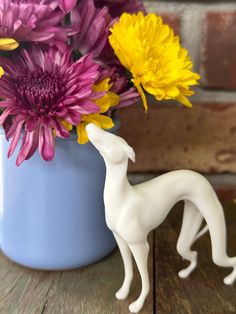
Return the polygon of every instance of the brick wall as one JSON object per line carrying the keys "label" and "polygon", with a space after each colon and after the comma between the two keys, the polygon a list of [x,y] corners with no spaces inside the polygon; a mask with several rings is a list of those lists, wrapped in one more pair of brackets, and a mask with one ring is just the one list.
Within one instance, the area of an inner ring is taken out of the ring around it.
{"label": "brick wall", "polygon": [[200,85],[196,90],[196,94],[193,98],[194,109],[190,110],[174,104],[156,104],[152,101],[148,115],[144,115],[142,108],[138,105],[124,110],[120,112],[122,124],[120,134],[135,148],[137,155],[137,161],[135,165],[131,165],[130,170],[136,172],[154,171],[152,172],[183,168],[195,169],[206,173],[229,172],[236,173],[236,1],[222,1],[156,1],[145,1],[148,12],[155,12],[163,16],[164,21],[172,25],[181,38],[183,46],[189,50],[195,65],[195,70],[200,73],[202,77]]}

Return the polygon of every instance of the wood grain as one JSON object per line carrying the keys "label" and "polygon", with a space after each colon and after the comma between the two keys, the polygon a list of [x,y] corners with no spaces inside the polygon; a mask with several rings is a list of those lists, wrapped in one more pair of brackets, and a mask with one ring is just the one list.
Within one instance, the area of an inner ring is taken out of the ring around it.
{"label": "wood grain", "polygon": [[[123,275],[123,264],[119,253],[118,250],[99,263],[77,270],[54,272],[47,272],[28,269],[11,262],[0,253],[0,313],[7,314],[93,314],[129,314],[128,305],[135,300],[139,293],[141,285],[138,273],[136,269],[130,296],[127,301],[117,301],[114,295],[122,283]],[[188,264],[177,255],[176,244],[182,218],[182,207],[180,203],[170,214],[162,225],[151,234],[149,242],[151,249],[149,261],[149,269],[152,289],[141,314],[166,314],[170,313],[179,314],[191,313],[196,314],[213,314],[236,313],[236,285],[230,287],[223,285],[223,278],[232,270],[218,267],[213,264],[210,253],[210,243],[208,234],[198,241],[195,248],[199,253],[199,266],[187,280],[180,279],[176,273]],[[236,254],[236,204],[228,203],[224,205],[228,227],[228,251],[231,256]]]}
{"label": "wood grain", "polygon": [[[117,301],[115,298],[115,293],[121,286],[123,278],[123,267],[121,258],[119,252],[117,251],[104,261],[79,270],[63,272],[61,277],[55,281],[48,298],[44,313],[51,314],[66,313],[101,314],[122,314],[129,313],[128,309],[128,305],[138,297],[141,286],[137,270],[135,272],[135,276],[129,298],[125,301]],[[148,298],[144,308],[140,313],[143,314],[149,314],[153,313],[153,288]],[[151,287],[153,287],[153,271],[152,273],[153,263],[153,251],[151,249],[149,263],[149,270],[151,281]],[[149,241],[151,248],[153,247],[152,234]]]}
{"label": "wood grain", "polygon": [[[0,313],[13,314],[30,314],[34,313],[61,314],[121,314],[129,313],[128,309],[128,305],[138,297],[141,287],[141,285],[137,270],[135,270],[135,275],[129,298],[125,301],[117,301],[115,298],[115,292],[120,288],[123,278],[123,266],[120,254],[117,250],[107,258],[96,264],[76,270],[57,272],[46,272],[27,269],[11,262],[1,254],[0,257],[0,278],[1,282],[0,289]],[[153,314],[153,235],[151,235],[149,240],[150,246],[149,270],[151,282],[151,292],[143,309],[140,314]]]}
{"label": "wood grain", "polygon": [[27,269],[11,262],[5,257],[1,253],[0,258],[0,313],[12,314],[26,314],[41,313],[42,309],[43,309],[48,292],[59,274],[56,274],[52,272],[34,271],[36,270]]}
{"label": "wood grain", "polygon": [[[182,217],[182,204],[176,207],[174,211],[170,213],[164,224],[157,229],[155,233],[155,296],[154,300],[157,313],[170,313],[181,314],[188,313],[199,314],[208,313],[213,314],[232,313],[236,313],[236,286],[225,286],[223,283],[223,278],[230,273],[231,269],[218,267],[212,262],[209,234],[207,234],[197,242],[193,249],[198,251],[199,256],[198,261],[199,264],[196,270],[191,274],[189,278],[184,280],[178,277],[178,271],[188,265],[188,262],[183,261],[176,251],[176,245],[180,229]],[[228,204],[225,207],[226,218],[228,227],[228,251],[231,256],[236,254],[236,230],[235,226],[236,220],[236,205]]]}

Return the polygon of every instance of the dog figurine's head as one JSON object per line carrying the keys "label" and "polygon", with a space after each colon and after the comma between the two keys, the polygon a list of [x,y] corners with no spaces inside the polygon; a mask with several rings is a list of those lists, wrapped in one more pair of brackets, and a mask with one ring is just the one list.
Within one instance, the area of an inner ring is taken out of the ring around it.
{"label": "dog figurine's head", "polygon": [[115,164],[121,163],[128,159],[128,158],[135,162],[135,153],[132,147],[128,145],[126,141],[122,138],[109,132],[103,130],[93,123],[91,123],[86,126],[86,130],[88,137],[90,141],[97,149],[104,159],[105,160]]}

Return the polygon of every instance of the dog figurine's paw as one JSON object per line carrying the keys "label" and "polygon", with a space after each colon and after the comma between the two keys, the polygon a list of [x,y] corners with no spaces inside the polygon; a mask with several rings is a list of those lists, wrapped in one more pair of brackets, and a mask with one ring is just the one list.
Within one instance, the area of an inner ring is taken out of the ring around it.
{"label": "dog figurine's paw", "polygon": [[232,285],[236,279],[236,268],[234,268],[234,269],[229,275],[224,278],[224,284],[228,285]]}
{"label": "dog figurine's paw", "polygon": [[129,294],[129,289],[124,287],[121,287],[116,293],[116,295],[115,295],[118,300],[123,300],[127,298]]}
{"label": "dog figurine's paw", "polygon": [[178,274],[180,278],[187,278],[193,271],[196,268],[197,264],[197,252],[193,252],[195,256],[194,260],[191,261],[190,265],[186,268],[180,271],[179,272]]}
{"label": "dog figurine's paw", "polygon": [[132,313],[137,313],[142,309],[144,301],[142,301],[138,299],[139,300],[137,300],[129,305],[129,311]]}

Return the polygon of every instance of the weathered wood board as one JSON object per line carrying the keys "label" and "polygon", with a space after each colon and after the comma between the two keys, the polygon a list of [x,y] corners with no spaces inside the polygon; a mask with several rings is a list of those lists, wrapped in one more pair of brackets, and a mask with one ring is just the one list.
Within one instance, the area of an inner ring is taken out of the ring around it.
{"label": "weathered wood board", "polygon": [[[120,288],[123,278],[123,266],[120,254],[117,250],[102,261],[96,264],[76,270],[56,272],[46,272],[28,269],[15,264],[11,262],[1,254],[0,259],[0,313],[13,314],[36,314],[40,313],[55,314],[122,314],[128,313],[128,305],[138,297],[141,285],[137,270],[135,268],[135,275],[129,298],[125,301],[119,301],[115,299],[115,292]],[[149,270],[151,282],[151,292],[143,309],[141,314],[152,314],[153,312],[153,247],[153,235],[151,235],[149,240],[150,246]]]}
{"label": "weathered wood board", "polygon": [[[128,305],[135,300],[139,293],[141,285],[137,270],[135,267],[135,276],[130,295],[127,301],[116,301],[115,294],[123,281],[123,264],[119,253],[118,250],[99,263],[77,270],[54,272],[47,272],[28,269],[11,262],[0,253],[0,313],[7,314],[90,314],[129,314]],[[231,270],[215,266],[211,260],[209,235],[205,235],[194,247],[199,253],[199,266],[187,280],[180,279],[177,274],[186,264],[177,254],[176,245],[182,218],[182,206],[178,205],[169,215],[166,220],[150,237],[150,243],[151,249],[149,261],[149,269],[151,281],[151,291],[144,308],[140,313],[145,314],[159,313],[164,314],[170,313],[181,314],[187,313],[200,314],[209,314],[236,313],[236,285],[230,287],[223,285],[223,279]],[[229,255],[236,254],[236,204],[231,203],[225,204],[225,210],[228,227],[228,247]]]}
{"label": "weathered wood board", "polygon": [[[195,314],[213,314],[236,313],[236,285],[232,286],[227,286],[223,284],[223,278],[231,272],[232,268],[222,268],[215,265],[212,261],[209,234],[207,234],[194,245],[193,249],[198,251],[198,265],[189,278],[184,280],[178,277],[178,271],[189,264],[181,259],[176,250],[177,241],[180,230],[182,211],[177,207],[155,233],[155,265],[154,269],[155,275],[155,298],[154,298],[156,313]],[[231,204],[225,205],[226,216],[228,227],[228,252],[230,256],[236,255],[236,205]]]}

